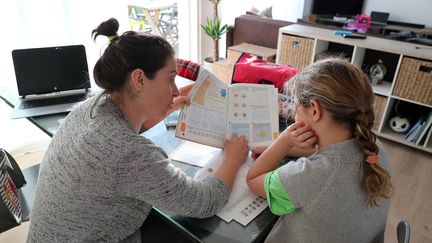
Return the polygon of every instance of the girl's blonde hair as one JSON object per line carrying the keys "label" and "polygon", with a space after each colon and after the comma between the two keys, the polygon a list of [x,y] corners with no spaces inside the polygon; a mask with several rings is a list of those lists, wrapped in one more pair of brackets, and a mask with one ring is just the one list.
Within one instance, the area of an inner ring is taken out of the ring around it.
{"label": "girl's blonde hair", "polygon": [[373,109],[374,96],[371,86],[367,77],[360,69],[346,61],[341,59],[326,59],[326,60],[315,62],[287,83],[284,91],[294,98],[295,103],[304,107],[309,107],[311,101],[316,100],[322,107],[328,111],[336,122],[349,126],[352,130],[353,136],[358,138],[365,154],[364,178],[363,183],[364,189],[369,193],[369,203],[372,207],[377,206],[376,198],[380,197],[389,198],[393,190],[389,173],[377,164],[366,163],[366,157],[370,155],[378,155],[378,147],[375,142],[377,137],[371,130],[375,119]]}

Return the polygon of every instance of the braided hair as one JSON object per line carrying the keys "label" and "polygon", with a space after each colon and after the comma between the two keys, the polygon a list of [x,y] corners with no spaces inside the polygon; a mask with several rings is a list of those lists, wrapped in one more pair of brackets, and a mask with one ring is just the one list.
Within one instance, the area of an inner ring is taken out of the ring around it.
{"label": "braided hair", "polygon": [[373,109],[374,95],[367,77],[360,69],[346,61],[341,59],[331,59],[315,62],[292,79],[285,88],[286,92],[294,96],[303,107],[309,107],[311,101],[316,100],[328,111],[336,122],[346,125],[350,128],[353,136],[357,138],[364,151],[365,157],[363,185],[369,196],[369,204],[371,207],[378,206],[376,201],[378,197],[389,198],[393,190],[389,173],[377,163],[370,163],[368,158],[372,157],[377,158],[378,150],[376,143],[376,136],[371,130],[375,119]]}

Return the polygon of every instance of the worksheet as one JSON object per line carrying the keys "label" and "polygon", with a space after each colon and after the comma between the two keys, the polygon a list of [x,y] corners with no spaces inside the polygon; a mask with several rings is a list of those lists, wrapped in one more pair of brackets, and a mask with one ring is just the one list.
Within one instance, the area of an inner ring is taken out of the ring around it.
{"label": "worksheet", "polygon": [[[234,220],[245,226],[257,216],[268,206],[267,201],[256,195],[249,189],[246,183],[246,176],[249,169],[253,165],[253,160],[249,154],[246,161],[242,166],[237,174],[237,176],[233,188],[226,204],[216,215],[227,222]],[[195,179],[201,180],[207,177],[221,165],[223,161],[223,152],[221,151],[213,158],[206,163],[203,168],[196,173]]]}

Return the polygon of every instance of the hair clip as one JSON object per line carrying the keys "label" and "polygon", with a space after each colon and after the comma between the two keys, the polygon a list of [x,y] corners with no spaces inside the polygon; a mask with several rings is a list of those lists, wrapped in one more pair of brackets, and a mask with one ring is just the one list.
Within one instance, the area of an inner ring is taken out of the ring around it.
{"label": "hair clip", "polygon": [[370,164],[377,164],[379,161],[380,160],[378,156],[376,155],[370,155],[366,157],[366,162]]}

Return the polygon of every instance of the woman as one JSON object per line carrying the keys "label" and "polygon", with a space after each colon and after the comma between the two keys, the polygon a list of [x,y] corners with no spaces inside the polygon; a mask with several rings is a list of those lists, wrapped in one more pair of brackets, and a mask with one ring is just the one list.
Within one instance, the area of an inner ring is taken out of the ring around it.
{"label": "woman", "polygon": [[[286,90],[294,99],[288,111],[295,116],[295,123],[291,125],[278,137],[276,141],[257,158],[247,175],[247,182],[252,191],[267,199],[272,212],[281,216],[265,242],[373,242],[383,237],[390,197],[393,187],[390,180],[390,164],[386,155],[371,129],[374,121],[374,117],[372,105],[374,96],[367,77],[360,69],[345,61],[336,59],[330,59],[312,64],[289,82]],[[279,163],[285,156],[308,151],[314,147],[318,148],[314,154],[291,161],[278,168]]]}
{"label": "woman", "polygon": [[188,97],[176,88],[175,79],[177,72],[173,49],[166,40],[156,36],[141,34],[129,30],[118,37],[117,32],[119,25],[116,19],[110,19],[91,32],[94,38],[100,35],[107,36],[111,42],[95,65],[93,73],[96,83],[106,91],[92,98],[71,112],[54,136],[42,162],[34,205],[32,210],[30,230],[28,237],[28,242],[67,242],[71,241],[86,242],[100,241],[115,242],[126,240],[139,240],[139,229],[153,206],[165,211],[192,217],[208,217],[213,215],[224,206],[236,174],[248,154],[248,148],[246,138],[233,136],[224,146],[225,160],[213,177],[203,181],[194,181],[171,164],[166,153],[139,133],[160,121],[182,104],[189,103]]}

